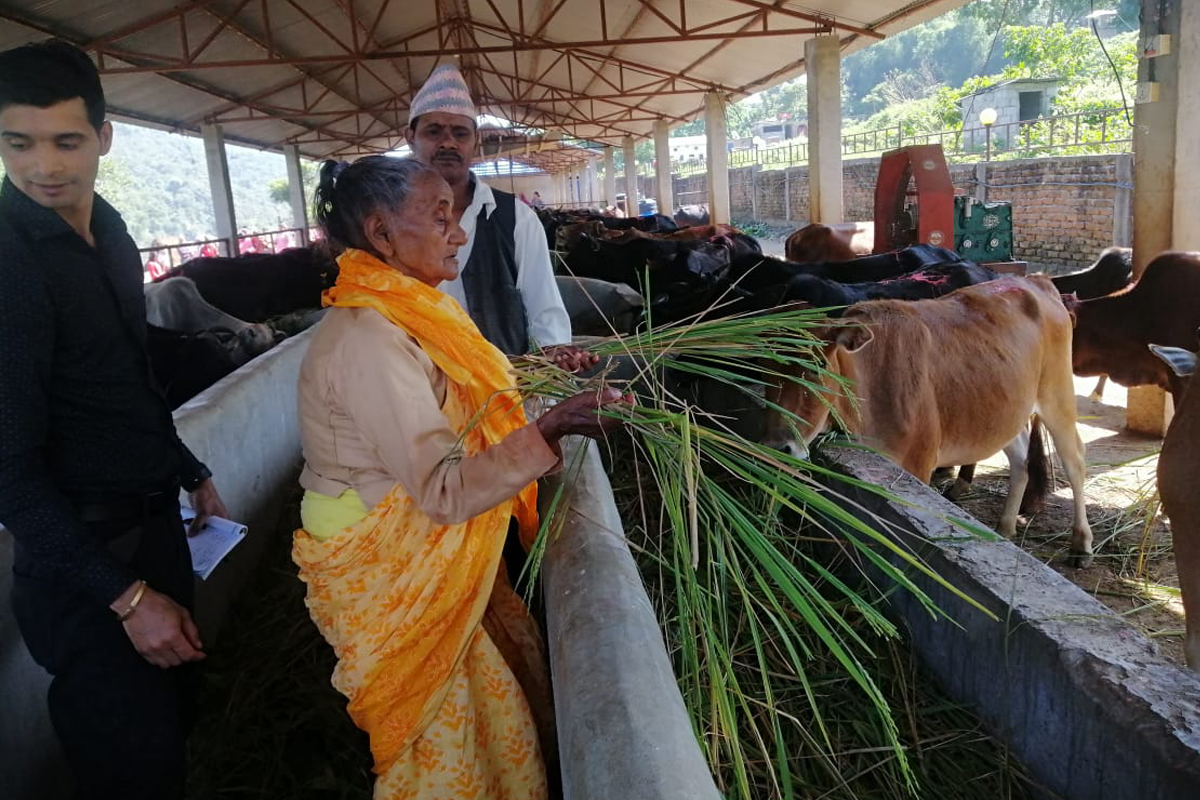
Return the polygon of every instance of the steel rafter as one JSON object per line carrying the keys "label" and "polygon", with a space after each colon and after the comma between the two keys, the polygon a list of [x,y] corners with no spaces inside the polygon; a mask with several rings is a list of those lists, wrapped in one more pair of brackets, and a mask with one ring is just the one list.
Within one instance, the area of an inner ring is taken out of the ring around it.
{"label": "steel rafter", "polygon": [[[364,152],[402,142],[409,100],[432,60],[456,55],[480,108],[524,126],[562,131],[570,137],[612,142],[628,135],[645,136],[645,123],[661,119],[681,123],[703,110],[702,95],[713,90],[736,99],[771,84],[804,64],[799,56],[750,81],[744,68],[715,81],[701,72],[716,54],[740,41],[808,38],[823,33],[839,34],[842,47],[904,26],[897,21],[948,0],[888,1],[886,12],[861,22],[791,4],[795,0],[706,0],[704,21],[683,0],[480,0],[303,0],[173,0],[175,6],[143,15],[104,32],[97,19],[69,23],[89,33],[72,33],[66,26],[39,17],[54,5],[25,0],[0,0],[0,18],[38,32],[70,39],[92,54],[104,76],[149,74],[216,99],[215,108],[185,120],[157,120],[153,108],[120,111],[121,115],[179,129],[210,121],[233,126],[275,120],[294,127],[277,127],[257,145],[271,148],[289,142],[305,145],[306,154]],[[238,73],[205,79],[205,71],[263,68],[289,68],[295,75],[265,88],[250,80],[251,92],[241,93]],[[656,46],[708,42],[684,68],[657,66]],[[417,3],[422,7],[410,29],[398,24]],[[695,107],[680,113],[678,98],[695,98]],[[254,47],[229,50],[240,39]],[[677,98],[662,107],[654,98]],[[587,25],[579,16],[587,5]]]}

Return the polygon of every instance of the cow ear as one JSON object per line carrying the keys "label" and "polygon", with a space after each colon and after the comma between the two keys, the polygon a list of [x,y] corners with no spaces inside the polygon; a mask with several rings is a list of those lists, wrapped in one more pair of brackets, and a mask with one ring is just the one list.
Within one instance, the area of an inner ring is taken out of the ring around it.
{"label": "cow ear", "polygon": [[1181,348],[1150,344],[1149,348],[1153,354],[1165,362],[1175,375],[1182,377],[1190,377],[1195,372],[1197,353]]}
{"label": "cow ear", "polygon": [[835,337],[835,343],[851,353],[857,352],[871,342],[874,337],[873,332],[867,327],[859,322],[839,329]]}

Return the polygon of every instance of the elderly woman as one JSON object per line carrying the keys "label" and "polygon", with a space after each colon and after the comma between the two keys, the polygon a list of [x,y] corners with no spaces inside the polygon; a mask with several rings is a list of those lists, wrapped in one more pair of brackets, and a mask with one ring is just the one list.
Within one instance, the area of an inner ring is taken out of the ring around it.
{"label": "elderly woman", "polygon": [[298,381],[304,456],[302,522],[292,547],[313,619],[338,656],[332,682],[348,699],[351,718],[369,734],[376,767],[375,798],[541,798],[548,793],[539,734],[548,745],[552,723],[549,687],[539,633],[503,573],[501,552],[512,518],[527,541],[536,531],[535,480],[560,464],[559,439],[566,434],[598,435],[615,423],[597,412],[602,406],[622,399],[613,391],[570,398],[527,425],[505,357],[484,339],[463,309],[435,287],[457,275],[456,251],[466,238],[451,214],[452,192],[436,171],[413,160],[369,156],[347,166],[326,163],[317,192],[318,219],[329,238],[346,245],[337,282],[324,296],[330,310],[313,338]]}

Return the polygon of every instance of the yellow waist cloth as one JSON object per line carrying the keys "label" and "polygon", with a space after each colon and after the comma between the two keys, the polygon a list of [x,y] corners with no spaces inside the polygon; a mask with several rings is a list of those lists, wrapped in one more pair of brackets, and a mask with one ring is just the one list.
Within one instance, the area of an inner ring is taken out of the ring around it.
{"label": "yellow waist cloth", "polygon": [[[526,538],[536,531],[536,484],[463,524],[443,525],[434,523],[397,484],[380,503],[350,525],[341,525],[358,512],[347,492],[336,498],[307,497],[306,528],[295,532],[292,556],[307,587],[306,602],[312,618],[339,658],[331,681],[348,699],[348,710],[355,723],[369,734],[376,772],[375,800],[486,800],[542,800],[548,793],[537,724],[550,702],[540,638],[525,608],[502,577],[501,551],[512,516]],[[503,355],[484,340],[462,308],[444,294],[406,277],[364,252],[350,249],[340,257],[338,282],[326,295],[326,305],[374,308],[412,336],[448,378],[443,410],[468,456],[486,449],[526,423]]]}
{"label": "yellow waist cloth", "polygon": [[354,525],[368,515],[369,511],[356,490],[349,488],[336,498],[315,491],[307,490],[303,496],[301,503],[301,520],[305,530],[314,538],[323,541]]}

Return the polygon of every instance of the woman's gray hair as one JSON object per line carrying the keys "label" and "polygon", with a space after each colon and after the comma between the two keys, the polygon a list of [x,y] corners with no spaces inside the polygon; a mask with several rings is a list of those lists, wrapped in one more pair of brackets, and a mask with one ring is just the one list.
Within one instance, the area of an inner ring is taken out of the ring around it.
{"label": "woman's gray hair", "polygon": [[412,158],[396,158],[376,155],[362,158],[350,163],[329,160],[323,163],[314,198],[316,220],[328,238],[337,244],[372,251],[364,235],[364,222],[367,217],[382,210],[398,210],[404,205],[410,194],[416,178],[426,172],[437,174],[432,168]]}

